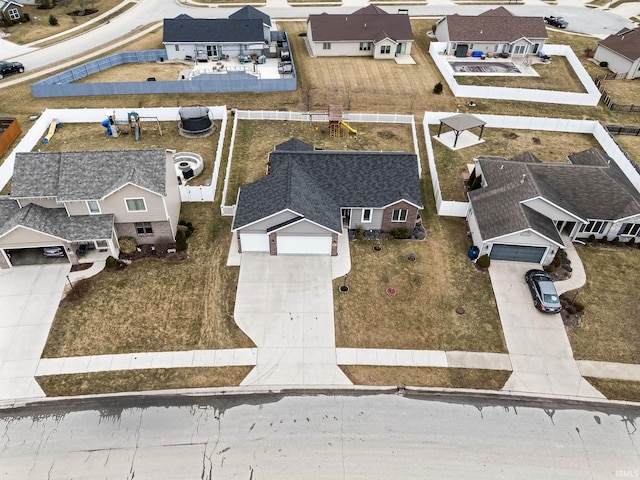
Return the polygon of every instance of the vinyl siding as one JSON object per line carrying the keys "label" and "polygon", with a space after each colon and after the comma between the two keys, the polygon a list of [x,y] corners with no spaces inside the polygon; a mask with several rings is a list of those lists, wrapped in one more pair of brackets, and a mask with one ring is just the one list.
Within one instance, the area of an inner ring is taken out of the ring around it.
{"label": "vinyl siding", "polygon": [[166,207],[168,213],[171,226],[171,236],[174,240],[177,229],[177,226],[179,219],[181,207],[181,201],[179,192],[179,188],[172,155],[171,153],[167,152],[166,173],[166,187],[167,195],[165,199]]}
{"label": "vinyl siding", "polygon": [[560,209],[555,207],[551,204],[541,199],[534,199],[526,201],[522,203],[527,206],[533,210],[555,221],[576,221],[575,216],[570,215]]}
{"label": "vinyl siding", "polygon": [[288,211],[284,211],[266,219],[257,222],[251,225],[245,227],[239,230],[240,232],[245,233],[266,233],[266,230],[269,228],[287,221],[298,216],[293,213]]}
{"label": "vinyl siding", "polygon": [[5,235],[0,240],[2,247],[6,249],[17,248],[43,247],[48,246],[60,246],[64,244],[62,240],[45,234],[21,227],[17,227],[17,228]]}
{"label": "vinyl siding", "polygon": [[[100,204],[103,213],[114,213],[116,223],[166,221],[167,219],[164,204],[164,197],[133,185],[126,185],[104,199]],[[147,211],[132,212],[128,212],[125,203],[125,198],[144,198]]]}
{"label": "vinyl siding", "polygon": [[303,235],[318,236],[316,235],[326,236],[331,235],[332,232],[322,227],[312,223],[308,221],[302,220],[302,221],[288,226],[280,230],[276,233],[283,236],[292,235]]}

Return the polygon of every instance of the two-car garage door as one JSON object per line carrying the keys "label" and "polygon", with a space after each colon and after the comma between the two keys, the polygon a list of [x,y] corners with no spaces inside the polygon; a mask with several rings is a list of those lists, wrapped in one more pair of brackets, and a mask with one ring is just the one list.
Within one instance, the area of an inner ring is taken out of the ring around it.
{"label": "two-car garage door", "polygon": [[493,244],[490,255],[491,260],[501,260],[522,262],[535,263],[541,263],[546,251],[546,247],[499,244]]}
{"label": "two-car garage door", "polygon": [[[310,255],[331,255],[332,240],[331,236],[293,236],[277,235],[277,251],[278,255],[285,254]],[[270,252],[268,234],[241,234],[240,239],[243,252]]]}

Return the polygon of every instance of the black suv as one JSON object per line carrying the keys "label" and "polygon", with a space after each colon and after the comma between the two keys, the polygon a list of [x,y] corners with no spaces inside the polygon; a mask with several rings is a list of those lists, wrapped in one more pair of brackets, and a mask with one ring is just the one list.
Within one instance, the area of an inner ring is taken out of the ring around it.
{"label": "black suv", "polygon": [[0,79],[4,78],[5,76],[17,73],[24,73],[24,66],[18,62],[14,62],[0,61]]}

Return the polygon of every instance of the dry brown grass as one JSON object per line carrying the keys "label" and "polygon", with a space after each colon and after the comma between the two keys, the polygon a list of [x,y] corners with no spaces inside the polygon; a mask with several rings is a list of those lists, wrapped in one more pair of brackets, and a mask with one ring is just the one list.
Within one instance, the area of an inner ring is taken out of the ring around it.
{"label": "dry brown grass", "polygon": [[640,304],[634,300],[640,280],[640,250],[637,245],[633,248],[576,245],[577,251],[585,266],[587,281],[577,299],[586,306],[582,326],[568,330],[568,334],[576,359],[640,364],[640,331],[637,326],[640,315]]}
{"label": "dry brown grass", "polygon": [[48,397],[63,396],[94,395],[132,391],[134,392],[182,388],[197,388],[227,386],[238,386],[252,368],[250,365],[239,367],[155,369],[133,370],[65,375],[41,376],[36,379]]}
{"label": "dry brown grass", "polygon": [[[563,57],[555,56],[551,62],[547,63],[536,63],[531,66],[538,73],[539,77],[521,76],[482,76],[478,75],[468,76],[456,76],[456,81],[461,85],[504,87],[528,89],[551,90],[560,90],[569,92],[586,93],[586,90],[579,80],[569,62]],[[520,62],[515,59],[514,63],[518,68]]]}
{"label": "dry brown grass", "polygon": [[[473,158],[480,155],[494,155],[509,158],[529,150],[545,162],[566,163],[569,154],[585,150],[599,145],[593,136],[588,134],[581,134],[525,130],[512,130],[485,128],[483,135],[485,142],[475,146],[456,151],[451,150],[432,138],[434,152],[443,199],[449,200],[466,201],[467,199],[462,176],[464,172],[468,172],[467,164],[473,163]],[[431,125],[430,130],[431,136],[438,134],[439,125]],[[480,130],[476,128],[471,132],[478,134]],[[447,126],[443,128],[443,132],[448,130]]]}
{"label": "dry brown grass", "polygon": [[[356,241],[351,244],[352,267],[347,279],[350,290],[348,294],[339,294],[338,289],[344,279],[334,280],[334,300],[336,341],[337,347],[452,350],[498,352],[507,352],[489,276],[478,271],[466,257],[468,244],[464,219],[439,217],[428,214],[423,220],[427,230],[427,238],[423,241],[391,240],[383,242],[381,252],[373,251],[373,241]],[[389,286],[396,290],[396,296],[388,296],[386,290]],[[413,252],[418,260],[413,264],[406,259]],[[454,310],[461,305],[466,313],[459,316]]]}
{"label": "dry brown grass", "polygon": [[[78,151],[123,150],[157,148],[173,149],[178,152],[187,151],[200,154],[204,162],[204,168],[202,173],[189,181],[189,185],[204,185],[206,180],[212,177],[216,150],[218,145],[221,121],[215,121],[216,131],[211,135],[204,138],[186,138],[178,135],[178,122],[160,122],[161,135],[155,121],[143,121],[140,139],[136,142],[133,134],[121,135],[116,138],[106,136],[105,128],[98,123],[88,124],[62,124],[48,144],[38,143],[33,150],[46,152],[71,151]],[[105,118],[107,118],[107,110],[105,110]],[[129,126],[123,125],[127,130]]]}
{"label": "dry brown grass", "polygon": [[[7,28],[10,34],[9,40],[17,44],[21,45],[37,41],[81,25],[109,10],[119,4],[122,0],[96,0],[94,8],[100,9],[97,13],[87,16],[72,17],[66,13],[80,8],[76,3],[66,6],[59,5],[50,10],[40,10],[36,6],[26,5],[23,8],[23,12],[28,14],[32,21],[27,23],[20,23]],[[49,24],[49,15],[54,15],[58,20],[59,23],[56,27]],[[87,8],[86,5],[81,8]]]}
{"label": "dry brown grass", "polygon": [[635,402],[640,402],[640,382],[618,380],[589,377],[584,378],[590,383],[607,398],[611,400],[617,400]]}
{"label": "dry brown grass", "polygon": [[[616,142],[628,153],[628,155],[637,162],[640,162],[640,136],[634,136],[616,135],[615,138]],[[636,126],[640,127],[640,125]]]}
{"label": "dry brown grass", "polygon": [[81,302],[58,309],[42,357],[56,357],[140,352],[253,347],[253,342],[234,324],[233,313],[239,268],[225,266],[230,240],[230,218],[220,218],[218,203],[184,203],[180,217],[193,223],[196,232],[189,238],[189,258],[184,262],[172,263],[156,260],[138,260],[122,271],[106,271],[91,279],[88,292]]}
{"label": "dry brown grass", "polygon": [[227,204],[234,204],[240,186],[257,180],[266,174],[268,155],[276,145],[291,138],[296,137],[317,147],[329,150],[370,150],[413,151],[413,144],[410,126],[389,124],[351,124],[358,132],[357,138],[333,138],[329,136],[327,122],[315,122],[311,124],[303,122],[253,121],[239,121],[236,135],[232,165],[226,201]]}
{"label": "dry brown grass", "polygon": [[633,105],[640,106],[640,82],[636,80],[625,80],[621,79],[619,80],[603,80],[604,89],[611,98],[614,103],[622,105]]}
{"label": "dry brown grass", "polygon": [[445,388],[461,388],[499,390],[503,387],[512,372],[489,370],[453,368],[393,367],[359,366],[342,366],[340,367],[354,384],[359,385],[390,386],[438,387]]}
{"label": "dry brown grass", "polygon": [[180,72],[190,67],[182,63],[160,62],[146,62],[148,63],[134,64],[136,68],[131,68],[132,64],[125,64],[116,66],[81,79],[74,83],[124,82],[145,81],[150,77],[154,77],[158,81],[176,81],[180,79]]}

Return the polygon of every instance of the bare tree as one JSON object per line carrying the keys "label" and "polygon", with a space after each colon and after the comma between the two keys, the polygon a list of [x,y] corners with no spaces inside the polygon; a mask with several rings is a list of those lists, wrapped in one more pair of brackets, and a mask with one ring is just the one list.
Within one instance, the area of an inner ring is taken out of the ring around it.
{"label": "bare tree", "polygon": [[307,111],[311,111],[312,106],[314,105],[313,101],[313,97],[315,88],[311,85],[305,85],[302,90],[302,101]]}

